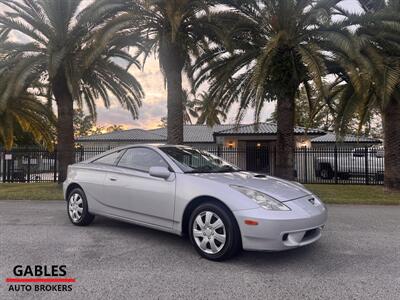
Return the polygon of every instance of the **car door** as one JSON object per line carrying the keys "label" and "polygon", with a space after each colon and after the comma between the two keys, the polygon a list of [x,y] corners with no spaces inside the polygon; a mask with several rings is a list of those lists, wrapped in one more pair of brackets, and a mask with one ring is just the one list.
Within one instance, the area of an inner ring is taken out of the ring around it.
{"label": "car door", "polygon": [[144,147],[134,147],[126,150],[115,167],[111,168],[106,177],[106,186],[108,197],[113,206],[117,209],[119,216],[154,225],[171,228],[173,224],[173,219],[175,196],[175,174],[172,172],[170,178],[166,179],[158,178],[150,176],[149,171],[150,167],[164,167],[169,168],[168,164],[159,153],[152,149]]}
{"label": "car door", "polygon": [[104,183],[110,167],[116,164],[116,163],[123,151],[119,150],[114,152],[109,153],[91,162],[90,164],[84,165],[84,168],[79,169],[78,176],[79,176],[77,180],[83,188],[85,192],[89,205],[90,209],[96,212],[103,212],[105,209],[104,203],[108,200],[105,195]]}

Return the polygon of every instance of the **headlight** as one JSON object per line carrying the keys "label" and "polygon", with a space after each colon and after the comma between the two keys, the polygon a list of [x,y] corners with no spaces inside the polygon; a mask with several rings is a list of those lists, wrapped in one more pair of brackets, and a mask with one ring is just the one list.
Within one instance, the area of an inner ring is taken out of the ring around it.
{"label": "headlight", "polygon": [[264,193],[248,188],[242,186],[232,185],[231,186],[232,188],[240,192],[248,197],[253,200],[262,207],[268,210],[281,211],[288,211],[291,209],[285,205],[281,202]]}

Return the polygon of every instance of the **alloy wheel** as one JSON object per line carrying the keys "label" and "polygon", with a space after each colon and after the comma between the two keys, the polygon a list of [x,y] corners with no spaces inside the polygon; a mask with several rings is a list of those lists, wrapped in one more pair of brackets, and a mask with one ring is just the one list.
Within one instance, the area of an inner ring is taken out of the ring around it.
{"label": "alloy wheel", "polygon": [[69,214],[73,222],[80,222],[78,221],[82,218],[83,208],[83,201],[81,195],[77,194],[79,193],[75,193],[70,196],[69,205]]}
{"label": "alloy wheel", "polygon": [[192,234],[193,232],[193,237],[198,247],[204,252],[210,254],[215,254],[219,252],[224,247],[226,240],[226,231],[225,226],[222,220],[216,213],[209,211],[203,211],[197,215],[193,223]]}

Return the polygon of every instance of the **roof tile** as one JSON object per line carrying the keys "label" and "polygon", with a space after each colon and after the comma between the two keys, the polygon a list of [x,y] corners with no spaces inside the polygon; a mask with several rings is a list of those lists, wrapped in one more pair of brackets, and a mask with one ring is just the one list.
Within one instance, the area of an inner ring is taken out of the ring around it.
{"label": "roof tile", "polygon": [[[266,135],[271,134],[273,135],[277,133],[277,125],[274,123],[258,123],[260,124],[239,125],[238,127],[234,126],[227,130],[216,132],[216,135]],[[317,129],[309,128],[307,131],[308,134],[324,134],[325,132],[321,130]],[[294,131],[296,135],[297,134],[303,134],[306,132],[306,128],[302,127],[295,127]]]}
{"label": "roof tile", "polygon": [[338,138],[337,137],[335,133],[329,132],[322,136],[321,136],[311,139],[312,144],[313,143],[337,143],[335,142],[342,143],[356,143],[360,142],[365,143],[380,143],[382,142],[378,139],[373,138],[364,136],[358,136],[349,134],[345,135],[342,139]]}
{"label": "roof tile", "polygon": [[[209,127],[205,125],[184,125],[184,143],[214,143],[214,136],[239,135],[275,135],[277,132],[277,126],[273,123],[259,123],[257,126],[253,124],[245,125],[238,125],[233,124],[221,125],[217,125],[213,127]],[[118,141],[141,142],[165,142],[167,138],[167,128],[158,128],[153,130],[133,129],[113,132],[104,134],[80,137],[76,140],[79,142],[96,141]],[[309,128],[307,132],[311,135],[316,134],[323,135],[312,139],[312,143],[332,143],[336,142],[336,135],[333,133],[326,133],[324,131],[317,129]],[[359,137],[352,135],[346,135],[344,138],[344,142],[364,142],[379,143],[379,140],[367,137]],[[306,130],[304,127],[296,127],[293,131],[297,134],[305,134]]]}

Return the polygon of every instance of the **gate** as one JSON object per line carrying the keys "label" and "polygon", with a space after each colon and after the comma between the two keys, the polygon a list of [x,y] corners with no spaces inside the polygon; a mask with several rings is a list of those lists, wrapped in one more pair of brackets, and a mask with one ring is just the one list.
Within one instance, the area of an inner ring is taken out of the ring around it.
{"label": "gate", "polygon": [[57,182],[57,153],[38,149],[15,149],[11,151],[2,153],[2,181],[5,182]]}

